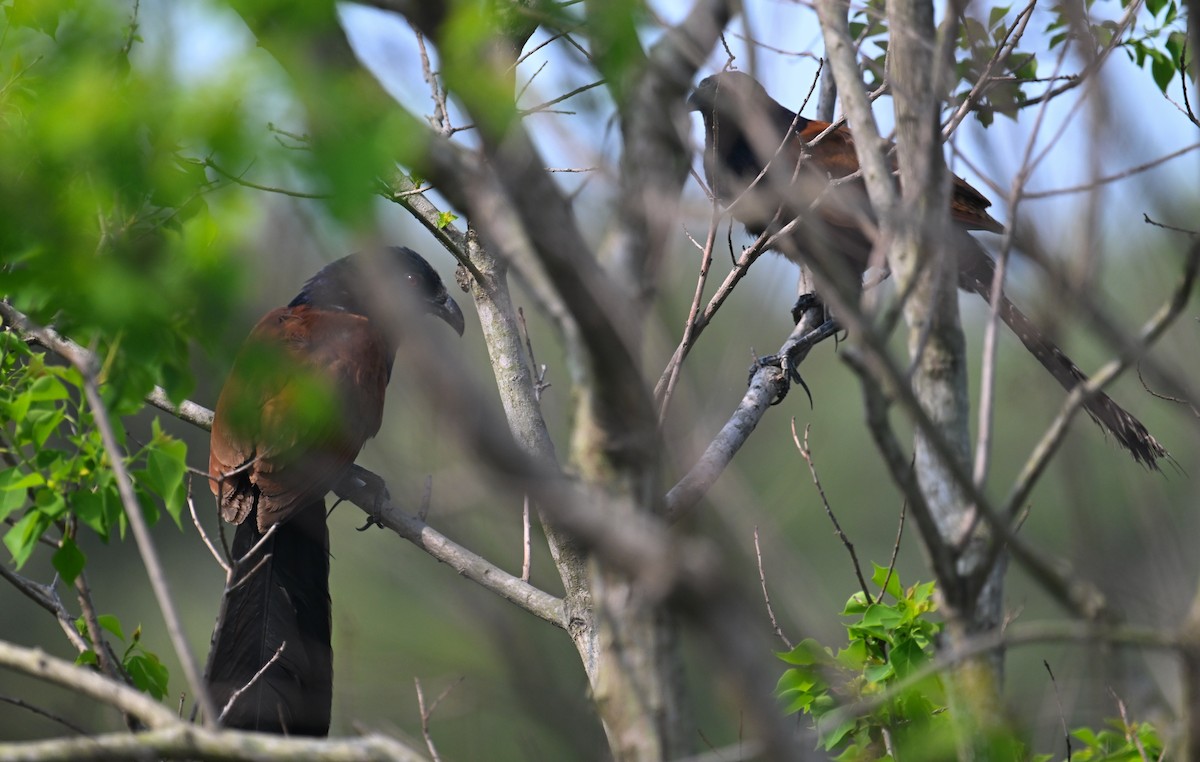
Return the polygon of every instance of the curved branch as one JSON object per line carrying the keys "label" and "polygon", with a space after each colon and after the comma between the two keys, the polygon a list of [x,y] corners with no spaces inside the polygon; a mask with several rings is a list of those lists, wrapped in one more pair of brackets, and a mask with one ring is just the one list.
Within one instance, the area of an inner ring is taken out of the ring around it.
{"label": "curved branch", "polygon": [[[668,521],[674,522],[686,515],[704,496],[723,472],[754,430],[774,400],[778,399],[785,386],[784,372],[777,366],[760,365],[751,378],[751,382],[733,414],[686,475],[668,491],[665,500],[664,515]],[[793,367],[802,362],[812,347],[834,334],[837,325],[829,321],[816,326],[821,320],[822,310],[809,310],[778,352],[777,357],[789,357]]]}
{"label": "curved branch", "polygon": [[389,499],[383,499],[370,487],[380,478],[356,465],[352,470],[335,489],[336,495],[355,504],[381,524],[455,570],[461,575],[477,583],[543,620],[565,629],[566,623],[563,601],[504,571],[490,562],[439,533],[423,521],[405,512]]}
{"label": "curved branch", "polygon": [[[180,722],[175,714],[143,693],[92,670],[84,668],[50,655],[39,649],[27,648],[0,640],[0,666],[32,676],[64,687],[116,708],[125,713],[136,717],[150,728],[164,728]],[[4,750],[4,746],[0,745],[0,758],[9,759]]]}

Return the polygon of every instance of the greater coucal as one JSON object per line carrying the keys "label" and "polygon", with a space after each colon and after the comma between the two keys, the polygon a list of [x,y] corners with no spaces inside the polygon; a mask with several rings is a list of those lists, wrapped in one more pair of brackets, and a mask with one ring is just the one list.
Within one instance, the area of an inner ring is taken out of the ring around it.
{"label": "greater coucal", "polygon": [[[701,113],[705,128],[704,166],[713,194],[755,236],[801,218],[793,233],[777,243],[777,250],[797,263],[814,258],[834,277],[855,278],[858,284],[871,262],[873,217],[862,178],[835,182],[860,170],[852,134],[841,126],[814,145],[808,146],[831,123],[803,118],[771,98],[758,82],[743,72],[727,71],[703,79],[687,100],[690,108]],[[1004,227],[987,213],[991,201],[960,177],[952,176],[951,219],[946,233],[958,263],[959,287],[990,301],[995,263],[968,231],[1003,232]],[[1153,469],[1166,452],[1143,424],[1101,391],[1084,404],[1088,414],[1139,462]],[[1006,297],[1001,297],[998,313],[1034,357],[1068,392],[1088,377]]]}
{"label": "greater coucal", "polygon": [[[310,279],[288,306],[268,312],[247,337],[218,400],[211,435],[209,477],[223,518],[238,525],[231,553],[240,562],[213,639],[207,681],[218,712],[239,689],[243,689],[222,723],[231,728],[303,735],[327,735],[330,721],[332,673],[329,549],[324,498],[348,470],[366,441],[378,432],[399,335],[418,326],[382,324],[379,307],[383,300],[400,301],[403,315],[429,314],[443,319],[461,335],[464,329],[463,314],[427,261],[407,247],[389,247],[380,251],[350,255],[327,266]],[[248,556],[272,526],[272,535]],[[255,679],[273,657],[275,662]]]}

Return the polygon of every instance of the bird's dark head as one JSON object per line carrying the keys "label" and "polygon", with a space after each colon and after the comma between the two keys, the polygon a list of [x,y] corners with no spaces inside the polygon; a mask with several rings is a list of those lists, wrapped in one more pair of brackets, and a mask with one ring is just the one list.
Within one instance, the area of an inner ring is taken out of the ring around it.
{"label": "bird's dark head", "polygon": [[687,100],[689,110],[698,111],[707,118],[719,112],[731,116],[739,113],[745,113],[761,104],[771,100],[762,86],[751,76],[739,71],[725,71],[702,79]]}
{"label": "bird's dark head", "polygon": [[[371,303],[381,298],[385,299],[394,293],[416,310],[442,319],[461,336],[465,328],[464,316],[456,302],[451,298],[438,274],[422,256],[407,247],[392,246],[373,251],[355,253],[329,264],[310,279],[288,307],[307,305],[312,307],[350,312],[368,317],[372,316]],[[399,292],[393,282],[399,284]]]}

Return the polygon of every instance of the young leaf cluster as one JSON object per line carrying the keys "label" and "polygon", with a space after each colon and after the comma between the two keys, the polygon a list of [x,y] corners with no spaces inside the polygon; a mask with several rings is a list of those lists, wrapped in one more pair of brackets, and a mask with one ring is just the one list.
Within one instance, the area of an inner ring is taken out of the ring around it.
{"label": "young leaf cluster", "polygon": [[802,712],[814,717],[822,745],[827,751],[840,750],[839,759],[881,758],[887,747],[918,749],[927,754],[931,746],[950,739],[942,681],[936,674],[893,695],[875,711],[834,723],[828,718],[839,706],[882,695],[931,660],[934,643],[943,625],[930,619],[936,607],[933,582],[903,587],[895,571],[876,565],[871,580],[882,592],[870,602],[862,591],[851,596],[841,614],[851,619],[846,625],[849,644],[835,652],[809,638],[778,657],[791,666],[780,678],[776,690],[788,713]]}
{"label": "young leaf cluster", "polygon": [[[75,368],[47,363],[45,355],[32,350],[21,338],[8,330],[0,332],[0,417],[5,422],[0,431],[0,520],[9,525],[2,539],[18,569],[25,564],[43,539],[56,548],[51,559],[55,569],[67,583],[72,583],[86,565],[86,557],[78,544],[78,531],[89,530],[106,543],[112,535],[123,536],[127,525],[109,458],[82,395],[83,378]],[[160,502],[178,525],[186,498],[186,444],[164,433],[155,419],[150,440],[125,457],[140,507],[150,521],[158,520]],[[116,434],[123,446],[128,439],[123,427],[116,427]]]}
{"label": "young leaf cluster", "polygon": [[[167,695],[169,676],[168,671],[156,654],[146,649],[141,641],[141,629],[140,624],[127,640],[119,620],[115,615],[103,614],[97,616],[98,626],[126,645],[120,657],[122,671],[136,688],[161,701]],[[78,665],[98,666],[99,659],[94,649],[81,652],[74,662]],[[90,643],[90,634],[84,618],[80,617],[74,623],[77,632]]]}

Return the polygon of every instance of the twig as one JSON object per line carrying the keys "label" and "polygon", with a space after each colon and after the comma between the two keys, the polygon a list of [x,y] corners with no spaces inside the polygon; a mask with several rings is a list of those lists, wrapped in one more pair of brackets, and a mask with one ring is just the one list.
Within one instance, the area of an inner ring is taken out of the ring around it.
{"label": "twig", "polygon": [[782,631],[778,623],[770,601],[766,583],[759,538],[758,527],[755,525],[753,536],[758,570],[764,601],[769,618],[774,631],[789,651],[795,647]]}
{"label": "twig", "polygon": [[448,696],[450,692],[462,682],[464,678],[460,678],[442,691],[427,709],[425,702],[424,695],[419,678],[414,677],[414,683],[418,701],[422,734],[433,762],[440,762],[441,758],[433,741],[429,726],[430,717],[442,700]]}
{"label": "twig", "polygon": [[846,535],[832,510],[819,478],[808,442],[810,427],[806,424],[803,443],[799,439],[796,429],[796,424],[794,416],[791,420],[791,432],[794,443],[800,454],[807,464],[813,481],[826,512],[834,527],[837,534],[846,548],[851,558],[855,573],[868,605],[873,604],[873,599],[862,573],[861,567],[853,544]]}
{"label": "twig", "polygon": [[192,479],[189,477],[187,484],[187,489],[186,500],[193,523],[200,537],[216,561],[226,573],[228,575],[230,571],[229,565],[215,546],[204,529],[198,517],[192,493]]}
{"label": "twig", "polygon": [[231,173],[218,165],[210,158],[196,161],[203,167],[209,168],[237,185],[256,190],[302,199],[326,199],[331,198],[331,194],[322,194],[297,191],[271,186],[264,185],[245,180],[243,175]]}
{"label": "twig", "polygon": [[22,576],[0,564],[0,575],[24,595],[55,617],[71,645],[81,654],[90,648],[89,643],[79,634],[74,625],[75,617],[66,609],[53,585],[42,585]]}
{"label": "twig", "polygon": [[132,483],[125,467],[124,459],[112,428],[105,405],[96,384],[92,365],[77,365],[84,381],[84,394],[91,409],[113,472],[124,509],[173,645],[188,683],[205,713],[205,722],[211,724],[215,715],[211,699],[202,680],[193,654],[190,649],[156,549],[133,490]]}
{"label": "twig", "polygon": [[1194,417],[1200,419],[1200,409],[1196,405],[1188,400],[1168,395],[1159,392],[1151,388],[1143,376],[1140,363],[1136,368],[1137,376],[1144,390],[1150,395],[1162,400],[1182,405],[1188,406]]}
{"label": "twig", "polygon": [[276,663],[286,648],[287,642],[283,640],[268,661],[255,673],[247,683],[233,692],[222,709],[217,723],[223,722],[229,712],[234,706],[239,698],[248,690],[264,675],[266,671]]}
{"label": "twig", "polygon": [[660,427],[665,420],[672,395],[678,379],[682,364],[690,349],[700,314],[700,307],[709,272],[712,262],[712,255],[720,216],[719,203],[715,197],[711,200],[711,214],[705,241],[701,248],[701,260],[692,301],[679,346],[668,364],[666,373],[667,379],[660,392],[656,389],[656,396],[659,406],[659,421]]}
{"label": "twig", "polygon": [[1111,687],[1107,689],[1117,705],[1122,722],[1122,729],[1127,741],[1133,743],[1138,750],[1141,758],[1144,762],[1150,762],[1147,752],[1138,733],[1134,732],[1132,724],[1130,723],[1125,703]]}
{"label": "twig", "polygon": [[75,733],[86,736],[90,734],[79,726],[60,716],[23,700],[19,698],[0,695],[0,702],[7,703],[27,710],[33,713],[46,718],[63,726]]}
{"label": "twig", "polygon": [[433,72],[425,42],[425,36],[414,26],[413,29],[417,40],[423,75],[430,88],[432,98],[435,104],[434,113],[430,120],[434,127],[440,132],[447,135],[452,133],[452,126],[450,122],[445,89],[440,86],[435,73]]}
{"label": "twig", "polygon": [[587,91],[606,84],[606,80],[601,79],[576,88],[562,95],[532,107],[519,110],[518,113],[522,117],[537,113],[546,112],[550,109],[550,107],[573,97]]}
{"label": "twig", "polygon": [[1157,167],[1169,161],[1196,150],[1200,148],[1200,143],[1194,143],[1183,148],[1151,161],[1138,165],[1117,173],[1100,177],[1088,183],[1050,190],[1037,192],[1024,192],[1021,197],[1031,200],[1089,191],[1104,185],[1121,180]]}
{"label": "twig", "polygon": [[1150,225],[1164,229],[1185,234],[1191,237],[1195,237],[1200,236],[1200,230],[1178,227],[1158,222],[1153,220],[1145,213],[1143,213],[1144,222]]}
{"label": "twig", "polygon": [[1066,720],[1058,685],[1048,661],[1043,658],[1043,665],[1049,676],[1053,688],[1066,747],[1066,760],[1070,762],[1072,755],[1072,746],[1071,737],[1067,727]]}
{"label": "twig", "polygon": [[[130,682],[101,628],[90,590],[87,583],[85,573],[81,572],[76,578],[74,586],[91,643],[91,647],[96,656],[102,671],[112,679],[124,682]],[[127,724],[132,720],[126,715]]]}
{"label": "twig", "polygon": [[522,563],[521,580],[524,582],[529,582],[531,570],[531,520],[530,499],[528,494],[525,494],[523,499],[522,522]]}
{"label": "twig", "polygon": [[517,307],[517,319],[520,330],[529,358],[531,374],[534,382],[534,393],[535,401],[540,402],[542,395],[546,389],[550,388],[551,384],[545,381],[547,370],[546,364],[538,365],[522,307]]}
{"label": "twig", "polygon": [[414,684],[418,700],[418,704],[422,734],[433,761],[434,762],[440,762],[440,756],[433,741],[429,728],[429,714],[425,705],[424,697],[419,678],[414,677]]}
{"label": "twig", "polygon": [[902,503],[896,538],[893,547],[891,556],[889,561],[888,570],[881,587],[881,596],[887,588],[894,573],[903,534],[906,519],[908,503],[906,499]]}

